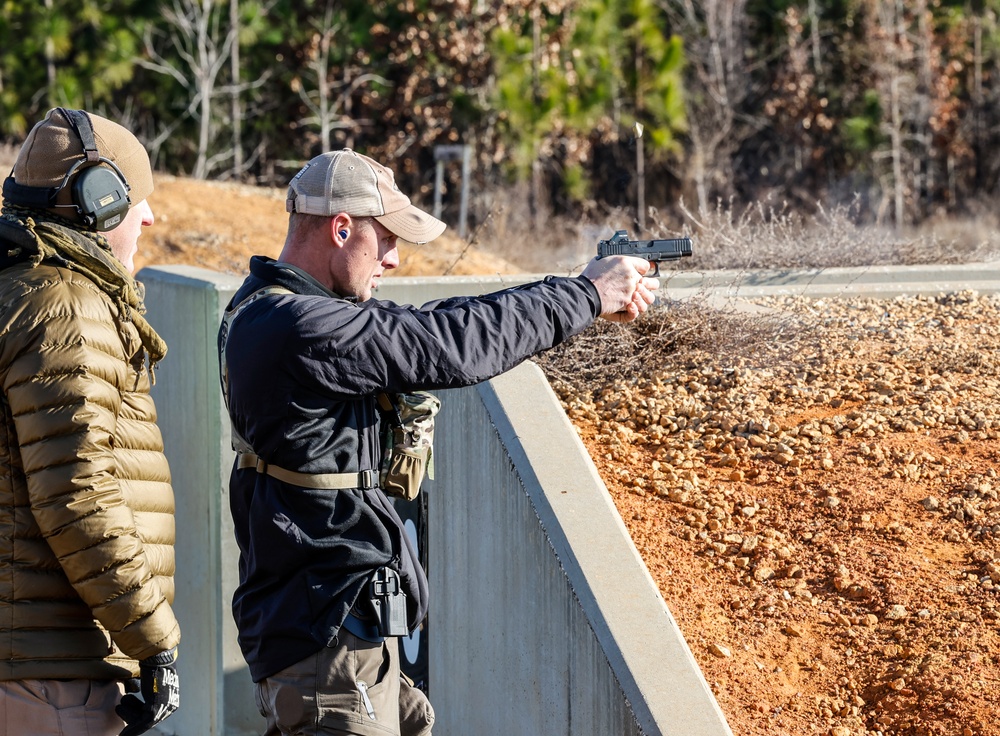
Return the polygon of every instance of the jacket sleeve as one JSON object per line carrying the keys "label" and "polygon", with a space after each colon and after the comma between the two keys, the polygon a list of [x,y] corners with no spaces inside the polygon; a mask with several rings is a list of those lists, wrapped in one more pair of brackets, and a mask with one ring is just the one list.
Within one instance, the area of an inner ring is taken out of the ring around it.
{"label": "jacket sleeve", "polygon": [[351,308],[335,308],[336,299],[305,300],[303,319],[297,320],[296,344],[287,347],[305,358],[299,362],[298,382],[348,396],[365,395],[382,390],[397,391],[437,389],[473,385],[510,369],[531,356],[555,346],[590,326],[600,313],[600,299],[593,284],[585,278],[550,278],[546,280],[477,297],[450,300],[416,309],[373,300]]}
{"label": "jacket sleeve", "polygon": [[180,635],[173,612],[152,572],[132,512],[116,476],[115,448],[118,416],[122,405],[122,391],[130,371],[110,302],[93,288],[79,281],[55,282],[26,294],[6,321],[0,357],[5,393],[14,420],[32,513],[41,532],[72,586],[124,654],[139,660],[175,645]]}

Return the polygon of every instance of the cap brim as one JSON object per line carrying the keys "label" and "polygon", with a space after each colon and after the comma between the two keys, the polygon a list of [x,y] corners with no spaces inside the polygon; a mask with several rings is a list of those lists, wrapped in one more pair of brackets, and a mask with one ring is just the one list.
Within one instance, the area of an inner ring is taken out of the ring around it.
{"label": "cap brim", "polygon": [[410,243],[419,244],[430,242],[441,235],[447,227],[445,223],[412,205],[410,205],[404,209],[384,215],[379,215],[374,218],[400,238]]}

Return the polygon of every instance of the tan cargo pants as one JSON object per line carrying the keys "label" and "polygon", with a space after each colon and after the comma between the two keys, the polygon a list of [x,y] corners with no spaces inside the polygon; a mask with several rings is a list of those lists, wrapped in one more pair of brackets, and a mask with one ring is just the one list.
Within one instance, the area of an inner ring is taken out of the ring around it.
{"label": "tan cargo pants", "polygon": [[425,695],[400,674],[398,639],[390,637],[382,643],[367,642],[341,628],[336,646],[328,647],[256,684],[256,701],[261,714],[267,719],[267,736],[430,736],[434,718],[433,710]]}
{"label": "tan cargo pants", "polygon": [[51,734],[68,734],[92,736],[117,736],[126,724],[114,712],[124,693],[122,683],[115,681],[77,680],[32,680],[0,681],[0,733],[9,736]]}

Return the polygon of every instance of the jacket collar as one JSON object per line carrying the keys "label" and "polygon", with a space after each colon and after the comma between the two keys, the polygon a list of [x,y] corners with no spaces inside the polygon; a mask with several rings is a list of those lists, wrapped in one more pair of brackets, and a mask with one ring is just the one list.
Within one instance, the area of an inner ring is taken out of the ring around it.
{"label": "jacket collar", "polygon": [[302,269],[290,264],[278,261],[265,256],[252,256],[250,262],[250,274],[257,278],[269,284],[280,285],[300,295],[325,296],[342,299],[352,302],[356,302],[356,298],[345,298],[327,288]]}

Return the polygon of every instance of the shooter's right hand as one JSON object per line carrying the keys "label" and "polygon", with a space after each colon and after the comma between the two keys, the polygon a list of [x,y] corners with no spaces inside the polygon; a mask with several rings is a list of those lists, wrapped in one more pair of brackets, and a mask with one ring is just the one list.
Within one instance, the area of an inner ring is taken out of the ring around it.
{"label": "shooter's right hand", "polygon": [[609,256],[593,259],[582,272],[596,287],[601,299],[602,310],[601,317],[616,322],[629,322],[638,318],[655,300],[655,292],[659,287],[659,279],[644,277],[651,267],[650,263],[644,259],[631,256]]}

